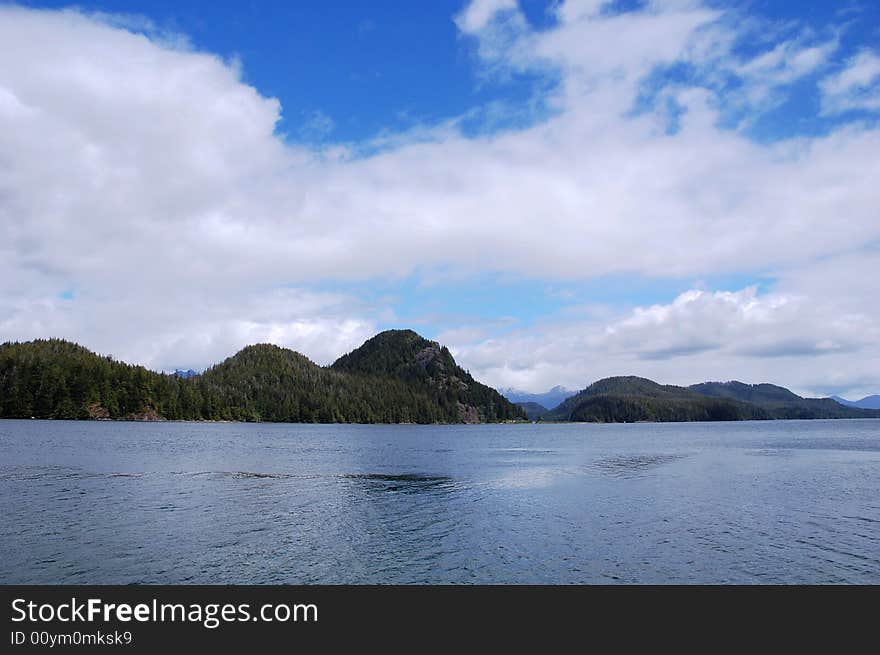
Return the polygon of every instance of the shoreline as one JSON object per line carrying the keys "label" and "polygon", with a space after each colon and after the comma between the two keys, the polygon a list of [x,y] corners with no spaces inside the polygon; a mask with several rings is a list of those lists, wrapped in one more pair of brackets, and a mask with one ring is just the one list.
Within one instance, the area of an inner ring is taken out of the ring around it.
{"label": "shoreline", "polygon": [[709,421],[539,421],[511,420],[491,422],[468,423],[464,422],[430,423],[401,422],[395,423],[373,422],[369,423],[357,422],[297,422],[275,421],[250,421],[199,419],[134,419],[124,418],[112,419],[108,418],[70,419],[26,417],[0,417],[0,421],[59,421],[81,423],[123,423],[156,424],[170,423],[263,425],[326,425],[345,426],[349,425],[366,426],[372,425],[381,426],[463,426],[496,425],[629,425],[649,424],[653,425],[702,423],[707,424],[734,423],[769,423],[799,421],[880,421],[879,416],[866,416],[864,417],[839,417],[732,419]]}

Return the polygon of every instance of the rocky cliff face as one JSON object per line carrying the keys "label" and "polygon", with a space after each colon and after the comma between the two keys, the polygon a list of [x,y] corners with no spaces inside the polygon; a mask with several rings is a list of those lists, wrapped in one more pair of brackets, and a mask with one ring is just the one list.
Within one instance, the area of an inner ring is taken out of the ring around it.
{"label": "rocky cliff face", "polygon": [[460,417],[462,422],[468,424],[475,424],[481,422],[479,411],[476,407],[462,404],[460,401],[457,405]]}

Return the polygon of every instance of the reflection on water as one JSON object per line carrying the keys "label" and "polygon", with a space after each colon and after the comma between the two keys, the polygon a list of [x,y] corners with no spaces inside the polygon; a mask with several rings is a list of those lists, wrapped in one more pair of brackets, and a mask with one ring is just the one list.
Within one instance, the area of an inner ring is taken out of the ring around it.
{"label": "reflection on water", "polygon": [[581,583],[599,582],[880,583],[880,420],[696,424],[461,426],[342,426],[100,423],[0,421],[0,583]]}
{"label": "reflection on water", "polygon": [[636,455],[621,455],[600,459],[588,465],[588,469],[616,477],[629,477],[637,475],[666,463],[680,459],[687,456],[682,454],[640,454]]}
{"label": "reflection on water", "polygon": [[440,481],[448,481],[451,479],[446,476],[436,476],[413,474],[391,474],[372,473],[368,474],[349,474],[340,476],[347,479],[368,480],[373,480],[387,482],[424,483],[432,483]]}
{"label": "reflection on water", "polygon": [[765,448],[763,449],[758,449],[747,451],[747,454],[756,456],[769,457],[788,457],[792,455],[794,451],[783,449],[775,449]]}
{"label": "reflection on water", "polygon": [[294,477],[288,474],[268,473],[263,473],[239,471],[237,472],[223,472],[218,474],[223,475],[229,475],[235,479],[284,479]]}
{"label": "reflection on water", "polygon": [[401,491],[415,493],[420,493],[428,490],[447,489],[452,488],[452,479],[447,476],[438,476],[414,474],[392,474],[370,473],[368,474],[349,474],[340,476],[345,479],[361,481],[371,483],[371,487],[389,491]]}
{"label": "reflection on water", "polygon": [[552,485],[561,478],[572,474],[569,469],[561,467],[533,466],[513,466],[506,470],[501,477],[494,481],[494,486],[501,488],[518,488],[522,489],[548,487]]}

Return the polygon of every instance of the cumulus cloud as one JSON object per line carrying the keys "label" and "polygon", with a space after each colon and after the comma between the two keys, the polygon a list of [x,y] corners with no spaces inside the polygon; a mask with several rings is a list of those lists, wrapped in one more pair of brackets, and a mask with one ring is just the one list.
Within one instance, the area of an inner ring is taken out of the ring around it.
{"label": "cumulus cloud", "polygon": [[[0,60],[0,172],[0,216],[6,237],[0,245],[0,336],[10,340],[56,335],[79,340],[103,351],[160,368],[207,365],[256,340],[270,340],[300,348],[325,361],[369,334],[373,325],[362,317],[342,315],[340,298],[304,293],[278,295],[288,280],[283,270],[298,268],[296,248],[274,247],[269,235],[278,223],[296,215],[304,200],[311,154],[282,144],[273,132],[281,106],[240,81],[236,63],[187,49],[184,40],[153,40],[118,23],[70,12],[42,12],[6,7],[0,9],[0,38],[11,55]],[[291,240],[302,226],[289,225],[285,231]],[[303,172],[293,180],[288,171],[298,165]],[[270,251],[275,261],[267,263],[263,253]]]}
{"label": "cumulus cloud", "polygon": [[[63,336],[155,367],[204,366],[250,341],[271,339],[325,362],[367,337],[388,307],[366,306],[353,297],[310,290],[316,281],[390,278],[438,266],[468,274],[493,270],[542,279],[571,280],[616,273],[650,276],[706,276],[724,272],[807,270],[817,262],[843,258],[880,239],[877,217],[880,131],[864,124],[844,125],[823,136],[760,144],[718,123],[723,99],[712,85],[678,80],[663,90],[682,110],[677,131],[670,132],[664,103],[633,111],[645,78],[658,68],[678,63],[774,79],[774,89],[819,69],[832,46],[797,42],[745,62],[729,53],[738,29],[722,12],[697,2],[657,0],[643,10],[614,14],[600,2],[560,3],[554,26],[535,32],[513,1],[482,1],[469,4],[455,20],[465,38],[475,40],[479,70],[550,71],[560,82],[547,94],[553,115],[528,127],[468,138],[461,128],[462,117],[380,138],[364,150],[359,143],[314,149],[284,141],[275,131],[281,104],[241,81],[240,64],[192,49],[184,38],[159,37],[130,22],[80,14],[0,6],[0,225],[0,339]],[[460,351],[495,382],[570,384],[625,361],[611,357],[600,364],[602,347],[624,354],[649,371],[675,356],[708,359],[723,343],[733,371],[780,346],[711,322],[712,315],[728,312],[741,327],[763,312],[792,331],[789,353],[804,352],[801,362],[865,347],[842,329],[820,339],[797,320],[815,304],[832,306],[836,298],[808,288],[771,297],[742,290],[676,299],[667,309],[649,309],[598,328],[565,327],[519,337],[536,355],[519,361],[487,341]],[[860,60],[823,86],[827,97],[848,93],[874,69]],[[638,325],[662,313],[661,328]],[[592,355],[565,358],[565,347]]]}
{"label": "cumulus cloud", "polygon": [[161,370],[189,367],[199,369],[222,360],[247,344],[269,342],[299,350],[321,364],[330,363],[341,354],[359,345],[376,332],[376,320],[363,318],[356,313],[362,309],[356,298],[338,294],[314,293],[297,289],[224,293],[203,283],[197,287],[185,284],[178,290],[170,288],[119,294],[90,290],[50,296],[0,299],[0,332],[5,340],[27,340],[37,337],[58,336],[74,340],[126,361],[143,364]]}
{"label": "cumulus cloud", "polygon": [[[845,388],[857,394],[880,385],[876,364],[880,357],[880,311],[853,301],[860,292],[841,286],[842,303],[832,296],[820,298],[800,294],[817,273],[796,271],[772,291],[761,293],[756,286],[732,292],[693,289],[679,295],[670,303],[639,307],[619,315],[552,323],[501,337],[456,342],[452,351],[478,375],[496,385],[540,392],[559,382],[571,388],[581,388],[598,379],[613,375],[633,374],[684,385],[709,380],[739,379],[748,382],[774,381],[805,394],[826,394]],[[835,268],[848,263],[857,268],[880,265],[880,257],[874,256],[860,262],[836,262],[821,272],[829,286],[847,283]]]}

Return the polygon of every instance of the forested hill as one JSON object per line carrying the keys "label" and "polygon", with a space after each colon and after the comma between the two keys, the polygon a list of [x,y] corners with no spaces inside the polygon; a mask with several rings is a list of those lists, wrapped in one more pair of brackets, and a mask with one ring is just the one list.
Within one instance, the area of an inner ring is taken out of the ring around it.
{"label": "forested hill", "polygon": [[524,410],[530,420],[536,420],[546,415],[550,410],[536,402],[520,402],[516,404]]}
{"label": "forested hill", "polygon": [[[487,422],[526,418],[525,412],[460,368],[446,348],[406,329],[383,332],[326,368],[293,351],[268,344],[251,345],[199,375],[163,374],[98,355],[76,344],[56,339],[0,344],[0,418],[277,421],[282,422],[435,423]],[[880,417],[880,411],[847,407],[829,399],[803,398],[782,387],[767,384],[751,385],[735,382],[709,382],[687,387],[663,385],[639,377],[615,377],[598,381],[545,414],[537,410],[530,413],[541,420],[613,422]]]}
{"label": "forested hill", "polygon": [[[754,404],[768,412],[771,418],[855,418],[869,416],[864,410],[850,408],[829,398],[805,398],[795,394],[786,388],[766,383],[754,385],[734,381],[730,382],[707,382],[691,386],[690,389],[702,395],[718,398],[726,398]],[[880,412],[874,412],[873,416],[880,416]]]}
{"label": "forested hill", "polygon": [[330,367],[333,371],[359,377],[368,376],[377,376],[398,381],[408,388],[426,395],[436,404],[454,416],[456,412],[468,422],[507,420],[526,417],[524,411],[506,399],[494,389],[478,382],[466,371],[457,365],[449,350],[436,342],[427,340],[411,330],[388,330],[377,335],[367,341],[359,348],[341,357]]}
{"label": "forested hill", "polygon": [[[353,362],[366,352],[377,361],[397,362],[396,368],[359,366],[348,369],[341,362],[322,368],[299,353],[266,343],[250,346],[201,374],[188,377],[158,373],[101,356],[75,344],[57,339],[0,344],[0,418],[23,418],[282,421],[286,422],[439,423],[494,421],[524,418],[522,411],[460,369],[446,349],[409,332],[420,340],[377,337],[347,356]],[[413,352],[411,344],[423,345]],[[375,339],[383,346],[377,350]]]}
{"label": "forested hill", "polygon": [[541,420],[602,422],[669,421],[703,421],[880,417],[880,411],[863,410],[848,408],[827,399],[813,399],[803,398],[786,389],[769,384],[749,385],[737,382],[722,383],[712,382],[686,387],[663,385],[640,377],[613,377],[598,381],[565,401],[555,409],[543,416]]}

